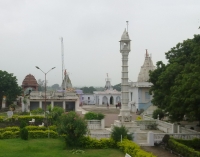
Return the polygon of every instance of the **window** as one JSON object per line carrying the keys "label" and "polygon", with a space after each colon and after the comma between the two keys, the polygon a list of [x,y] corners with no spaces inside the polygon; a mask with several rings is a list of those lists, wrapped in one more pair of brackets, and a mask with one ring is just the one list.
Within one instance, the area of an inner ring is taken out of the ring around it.
{"label": "window", "polygon": [[88,97],[88,100],[90,100],[90,97]]}

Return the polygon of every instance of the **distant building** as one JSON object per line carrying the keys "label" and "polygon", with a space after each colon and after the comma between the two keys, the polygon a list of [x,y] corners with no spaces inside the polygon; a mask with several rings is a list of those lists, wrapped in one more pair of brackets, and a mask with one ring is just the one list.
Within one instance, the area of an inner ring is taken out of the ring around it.
{"label": "distant building", "polygon": [[[46,109],[47,111],[47,106],[50,105],[51,105],[52,109],[55,105],[56,106],[62,107],[65,111],[76,111],[79,106],[80,102],[79,97],[75,91],[72,87],[71,81],[65,70],[65,74],[64,79],[62,82],[64,89],[65,90],[51,91],[41,92],[32,90],[28,96],[23,98],[23,100],[25,99],[26,101],[22,101],[22,111],[28,111],[28,112],[38,108],[42,108],[44,110]],[[30,86],[30,87],[34,89],[36,89],[37,86]],[[25,80],[28,78],[30,77],[26,77]],[[29,86],[28,86],[24,86],[28,88]],[[46,98],[45,100],[45,96],[46,94]]]}
{"label": "distant building", "polygon": [[107,74],[106,82],[105,86],[104,91],[96,91],[92,92],[95,94],[84,94],[82,98],[82,101],[86,104],[92,104],[101,105],[105,104],[105,106],[108,102],[109,105],[115,105],[119,102],[121,102],[121,92],[118,91],[114,89],[113,88],[111,84],[111,82]]}
{"label": "distant building", "polygon": [[138,77],[138,78],[137,82],[130,82],[129,95],[129,105],[131,109],[135,104],[136,109],[141,110],[139,109],[144,109],[144,110],[148,108],[148,107],[153,104],[151,103],[152,97],[149,93],[149,90],[152,85],[152,83],[148,82],[149,78],[149,71],[151,71],[155,70],[155,66],[154,66],[150,56],[146,50],[145,58],[144,63],[141,67]]}

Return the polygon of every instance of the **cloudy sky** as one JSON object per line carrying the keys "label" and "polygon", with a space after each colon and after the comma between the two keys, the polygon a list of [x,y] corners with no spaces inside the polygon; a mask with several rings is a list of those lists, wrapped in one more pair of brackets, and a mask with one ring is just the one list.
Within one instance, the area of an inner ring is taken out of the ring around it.
{"label": "cloudy sky", "polygon": [[108,73],[113,85],[117,84],[121,82],[121,55],[119,51],[119,41],[126,26],[126,21],[129,20],[129,35],[131,39],[131,51],[129,55],[129,79],[136,82],[140,67],[144,61],[145,48],[152,55],[152,59],[154,63],[161,60],[166,64],[165,53],[178,43],[188,38],[192,38],[194,34],[199,34],[200,18],[200,0],[131,0],[35,0],[0,0],[0,52],[1,56],[0,65],[0,69],[12,73],[17,77],[20,86],[26,75],[31,74],[35,76],[36,80],[40,79],[44,79],[44,74],[34,67],[39,66],[42,70],[46,72],[53,67],[57,67],[47,74],[48,85],[52,85],[56,83],[61,84],[62,76],[61,42],[60,37],[64,38],[64,61],[65,67],[70,74],[71,81],[74,86],[105,86],[105,81],[106,73]]}

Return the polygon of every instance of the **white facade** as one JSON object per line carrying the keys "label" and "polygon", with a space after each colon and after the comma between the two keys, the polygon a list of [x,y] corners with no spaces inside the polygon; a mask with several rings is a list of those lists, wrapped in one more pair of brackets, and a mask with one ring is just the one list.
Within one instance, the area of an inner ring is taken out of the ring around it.
{"label": "white facade", "polygon": [[152,95],[149,94],[149,90],[152,85],[152,83],[148,82],[149,78],[149,73],[150,69],[151,71],[155,70],[155,66],[154,66],[150,56],[146,50],[145,58],[143,66],[142,65],[138,76],[138,81],[136,82],[130,82],[129,93],[129,106],[132,110],[134,105],[138,110],[143,109],[145,110],[146,109],[151,105],[152,105],[151,101],[152,99]]}
{"label": "white facade", "polygon": [[95,104],[100,105],[106,104],[108,103],[110,105],[115,105],[119,103],[117,102],[121,102],[121,92],[120,92],[116,90],[108,90],[110,89],[103,91],[96,91],[95,90],[94,95],[96,102],[95,100]]}
{"label": "white facade", "polygon": [[82,97],[82,103],[85,104],[90,105],[94,105],[96,101],[95,100],[94,94],[83,94]]}
{"label": "white facade", "polygon": [[51,105],[52,109],[55,105],[56,106],[62,107],[65,111],[77,111],[80,101],[79,103],[79,98],[75,92],[63,91],[65,92],[46,92],[46,102],[45,99],[45,92],[32,91],[28,97],[24,99],[26,99],[26,101],[23,101],[22,99],[22,112],[26,111],[29,112],[32,110],[39,108],[42,108],[43,110],[47,110],[47,106],[50,105]]}

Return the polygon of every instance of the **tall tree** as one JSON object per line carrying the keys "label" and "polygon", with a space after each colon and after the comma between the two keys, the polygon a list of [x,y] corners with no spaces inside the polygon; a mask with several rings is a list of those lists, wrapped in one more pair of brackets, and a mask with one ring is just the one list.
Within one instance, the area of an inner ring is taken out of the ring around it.
{"label": "tall tree", "polygon": [[21,87],[18,86],[16,77],[12,75],[14,74],[11,73],[10,75],[8,72],[0,70],[0,109],[2,106],[2,100],[3,96],[6,96],[7,103],[8,105],[12,103],[12,102],[17,99],[16,98],[17,96],[22,94],[22,90]]}
{"label": "tall tree", "polygon": [[50,87],[55,90],[61,89],[60,88],[59,84],[55,84]]}
{"label": "tall tree", "polygon": [[166,65],[161,62],[162,61],[157,62],[157,69],[150,73],[150,79],[149,81],[153,83],[153,85],[150,90],[150,93],[154,95],[152,103],[159,107],[163,109],[170,114],[172,120],[177,121],[182,120],[185,114],[191,121],[196,120],[200,120],[200,70],[199,72],[200,66],[200,35],[194,35],[194,38],[183,41],[183,43],[179,43],[169,51],[165,53],[168,60],[168,64]]}

